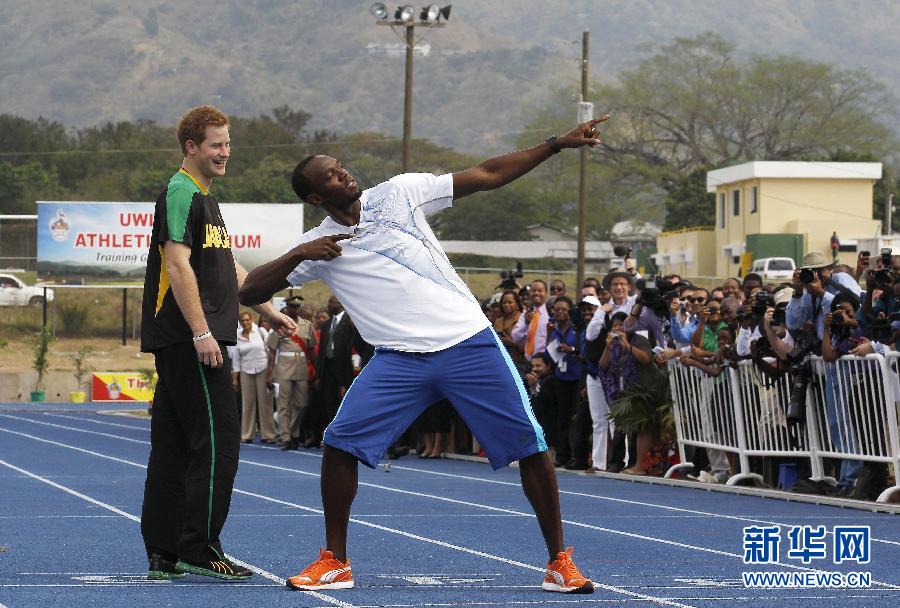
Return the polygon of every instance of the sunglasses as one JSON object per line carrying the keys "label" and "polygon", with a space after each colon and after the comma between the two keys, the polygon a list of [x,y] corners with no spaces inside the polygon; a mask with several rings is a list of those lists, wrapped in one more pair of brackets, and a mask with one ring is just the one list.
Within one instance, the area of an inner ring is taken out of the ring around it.
{"label": "sunglasses", "polygon": [[560,287],[550,287],[550,290],[551,292],[564,291],[564,288]]}
{"label": "sunglasses", "polygon": [[690,298],[685,298],[686,301],[694,303],[702,303],[706,302],[707,298],[705,297],[688,297]]}

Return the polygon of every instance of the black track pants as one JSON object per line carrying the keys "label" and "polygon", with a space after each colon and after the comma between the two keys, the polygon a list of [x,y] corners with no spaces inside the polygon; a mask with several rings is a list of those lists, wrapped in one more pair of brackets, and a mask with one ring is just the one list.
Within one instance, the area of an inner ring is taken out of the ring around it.
{"label": "black track pants", "polygon": [[224,554],[218,538],[228,514],[240,448],[240,420],[234,404],[230,362],[223,347],[224,366],[214,369],[199,363],[193,344],[189,342],[165,348],[155,354],[158,382],[154,398],[151,426],[151,446],[142,512],[141,530],[148,552],[155,550],[169,556],[196,562],[218,559]]}

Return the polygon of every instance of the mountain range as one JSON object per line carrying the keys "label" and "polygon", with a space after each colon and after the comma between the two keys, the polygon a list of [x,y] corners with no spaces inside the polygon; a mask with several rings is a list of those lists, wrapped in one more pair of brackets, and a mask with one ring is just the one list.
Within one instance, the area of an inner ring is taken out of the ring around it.
{"label": "mountain range", "polygon": [[[0,1],[0,112],[34,118],[41,116],[77,128],[109,121],[147,119],[171,125],[188,106],[210,102],[235,115],[254,116],[284,104],[311,113],[310,129],[399,135],[402,127],[404,68],[401,31],[377,26],[365,0],[197,0],[180,4],[153,0],[70,2],[60,0]],[[894,92],[900,91],[900,63],[896,59],[893,29],[900,20],[900,3],[882,0],[719,0],[715,2],[680,0],[456,0],[445,28],[416,28],[413,134],[459,150],[485,153],[510,147],[535,113],[561,89],[578,87],[582,30],[590,30],[590,75],[593,82],[614,81],[619,71],[634,64],[648,45],[712,31],[737,44],[738,53],[793,54],[851,68],[865,69]],[[572,95],[573,124],[577,109]]]}

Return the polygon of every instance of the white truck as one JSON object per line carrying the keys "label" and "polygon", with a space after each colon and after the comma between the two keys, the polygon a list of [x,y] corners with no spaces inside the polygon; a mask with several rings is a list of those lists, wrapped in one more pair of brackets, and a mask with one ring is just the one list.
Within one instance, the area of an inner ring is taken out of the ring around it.
{"label": "white truck", "polygon": [[[43,303],[44,295],[44,288],[40,287],[28,286],[17,277],[11,274],[0,274],[0,306],[39,306]],[[54,298],[54,294],[52,289],[46,289],[47,302],[52,302]]]}

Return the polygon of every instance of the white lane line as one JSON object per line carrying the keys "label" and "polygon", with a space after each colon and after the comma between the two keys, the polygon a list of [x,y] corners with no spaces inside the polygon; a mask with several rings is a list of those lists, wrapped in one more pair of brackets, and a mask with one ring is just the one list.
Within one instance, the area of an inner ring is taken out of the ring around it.
{"label": "white lane line", "polygon": [[[728,516],[705,512],[614,498],[610,498],[583,493],[560,491],[562,493],[626,503],[663,508],[688,513],[694,516],[717,517],[733,520],[788,527],[789,524],[732,516]],[[532,517],[534,514],[488,506],[476,503],[416,492],[360,481],[358,485],[409,495],[469,506],[473,506],[517,516]],[[645,537],[631,533],[569,520],[562,520],[568,524],[589,528],[600,531],[628,536],[710,552],[716,552],[716,550],[690,545],[684,545],[663,539],[652,537]],[[134,443],[150,444],[149,442],[106,433],[12,416],[4,416],[42,425],[112,438]],[[240,463],[318,478],[320,474],[282,466],[241,459]],[[441,473],[440,474],[469,480],[500,484],[510,486],[521,487],[521,484],[461,475]],[[900,542],[875,538],[871,538],[872,542],[879,542],[892,545],[900,545]],[[720,554],[735,557],[743,557],[734,553],[720,552]],[[408,470],[429,473],[420,469],[408,468]],[[405,467],[392,467],[392,469],[402,469]],[[827,530],[828,534],[833,534],[832,530]]]}
{"label": "white lane line", "polygon": [[[104,587],[153,587],[163,585],[172,584],[168,581],[155,581],[145,580],[143,581],[130,582],[92,583],[0,583],[0,587],[23,588],[74,588],[87,587],[91,588]],[[272,588],[272,584],[252,583],[231,583],[227,582],[207,583],[200,583],[194,582],[186,583],[180,582],[177,587],[212,587],[216,588],[225,587],[261,587]]]}
{"label": "white lane line", "polygon": [[[422,536],[351,517],[350,522],[424,542],[531,570],[544,573],[546,569],[499,556]],[[105,459],[145,469],[145,465],[85,449],[7,429],[0,428],[0,431],[63,447]],[[667,599],[637,593],[609,585],[596,583],[598,588],[663,605],[675,606],[679,608],[697,608],[691,605],[674,602]],[[324,514],[322,510],[235,488],[233,492],[254,497],[262,500],[295,508],[314,513]],[[96,501],[101,506],[107,507],[130,518],[136,517],[116,509],[110,505]],[[25,473],[62,489],[65,487],[35,475]],[[328,601],[337,601],[323,595],[322,598]],[[11,466],[0,459],[0,464]],[[321,595],[314,592],[307,592],[312,595]],[[340,602],[340,606],[352,606]],[[93,498],[88,502],[96,502]]]}
{"label": "white lane line", "polygon": [[[610,534],[623,536],[685,549],[739,559],[744,559],[741,554],[635,533],[590,524],[573,520],[563,519],[563,523],[574,526]],[[375,484],[358,482],[362,485],[399,493],[503,513],[515,516],[534,518],[533,514],[469,501],[465,501],[439,496],[403,490]],[[23,419],[29,422],[85,433],[119,439],[130,442],[143,443],[147,442],[115,435],[38,421]],[[311,477],[320,477],[320,475],[292,468],[240,459],[240,462],[265,468],[295,473]],[[821,572],[822,570],[786,563],[780,565],[789,569],[813,572]],[[900,587],[889,583],[873,580],[873,583],[885,588],[900,589]],[[235,489],[235,492],[247,494],[260,498],[263,496]],[[352,521],[366,525],[377,525],[353,518]],[[321,509],[307,509],[321,515]],[[284,502],[288,506],[297,506],[296,504]]]}
{"label": "white lane line", "polygon": [[89,422],[95,424],[130,429],[130,430],[145,431],[149,432],[150,428],[146,425],[142,426],[136,426],[97,420],[90,418],[79,417],[60,414],[55,414],[44,411],[43,416],[70,420],[84,422]]}
{"label": "white lane line", "polygon": [[[91,497],[41,476],[11,464],[1,459],[0,464],[38,481],[70,494],[85,501],[108,510],[134,522],[140,523],[140,517],[126,512],[114,506]],[[226,554],[226,556],[234,562],[251,570],[255,573],[282,586],[285,586],[285,579],[265,570]],[[343,608],[353,608],[352,604],[340,601],[323,594],[311,591],[302,591],[308,595],[329,603],[334,606],[339,606]],[[115,460],[143,468],[146,466],[120,459]],[[90,453],[92,452],[85,450],[78,450]]]}
{"label": "white lane line", "polygon": [[[722,514],[634,500],[588,493],[565,490],[559,490],[561,495],[569,495],[625,504],[635,505],[672,511],[688,514],[699,517],[711,517],[758,524],[775,525],[788,529],[792,524],[745,516],[739,516]],[[466,475],[427,470],[414,467],[392,464],[392,470],[406,471],[435,476],[440,476],[484,483],[517,487],[522,487],[519,483]],[[85,420],[99,424],[122,426],[135,430],[149,431],[149,428],[134,427],[99,421],[55,414],[46,414],[76,420]],[[291,451],[294,455],[321,459],[321,454],[314,453]],[[900,541],[894,541],[886,539],[872,538],[872,542],[900,546]],[[875,517],[869,514],[862,514],[858,517],[840,516],[857,521]],[[795,519],[829,519],[812,516],[799,516],[785,515],[784,517]],[[251,444],[250,447],[267,450],[273,449]],[[827,534],[833,534],[832,530],[827,530]]]}

